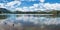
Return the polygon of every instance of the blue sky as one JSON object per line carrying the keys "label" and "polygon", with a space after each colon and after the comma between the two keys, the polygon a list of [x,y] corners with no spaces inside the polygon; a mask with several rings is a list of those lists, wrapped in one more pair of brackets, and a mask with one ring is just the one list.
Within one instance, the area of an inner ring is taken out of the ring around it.
{"label": "blue sky", "polygon": [[[0,5],[1,7],[0,8],[4,8],[15,11],[17,10],[21,11],[19,10],[24,11],[31,11],[29,10],[33,11],[40,10],[45,11],[45,9],[55,9],[60,10],[60,0],[43,0],[39,1],[41,0],[0,0]],[[40,2],[43,1],[45,2],[42,3]],[[48,6],[47,7],[47,5],[48,5]],[[38,7],[35,7],[36,6]],[[56,7],[55,8],[55,6],[56,6]]]}
{"label": "blue sky", "polygon": [[[45,0],[45,3],[49,2],[50,3],[60,3],[60,0]],[[15,1],[13,0],[0,0],[0,3],[6,3],[3,1],[9,1],[7,2]],[[39,2],[39,0],[35,0],[35,2]],[[23,1],[27,1],[29,0],[25,0]],[[21,1],[22,1],[23,0],[21,0]]]}

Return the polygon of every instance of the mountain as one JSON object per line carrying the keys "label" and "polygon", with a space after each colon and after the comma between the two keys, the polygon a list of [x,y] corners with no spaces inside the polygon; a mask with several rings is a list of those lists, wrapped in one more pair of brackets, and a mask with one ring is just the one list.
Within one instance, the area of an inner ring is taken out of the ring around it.
{"label": "mountain", "polygon": [[4,8],[0,8],[0,13],[10,13],[10,11],[9,10]]}

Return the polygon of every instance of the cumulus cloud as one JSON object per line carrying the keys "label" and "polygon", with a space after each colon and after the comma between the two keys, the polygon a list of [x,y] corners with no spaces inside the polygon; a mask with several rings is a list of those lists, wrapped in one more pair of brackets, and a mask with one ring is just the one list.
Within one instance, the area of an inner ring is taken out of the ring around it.
{"label": "cumulus cloud", "polygon": [[36,1],[34,0],[28,0],[31,1]]}
{"label": "cumulus cloud", "polygon": [[[16,9],[14,11],[18,10],[18,11],[46,11],[48,9],[50,11],[50,9],[54,9],[54,10],[60,10],[60,4],[59,3],[51,4],[50,3],[38,3],[38,4],[33,4],[33,6],[29,6],[29,7],[23,7],[21,8],[21,7],[19,8],[18,6],[20,6],[21,5],[21,1],[36,1],[36,0],[15,0],[15,1],[11,1],[11,2],[6,3],[5,5],[4,3],[0,3],[0,8],[7,8],[8,9],[8,6],[10,9]],[[45,0],[40,0],[41,2],[44,2]],[[17,8],[16,8],[17,7]]]}
{"label": "cumulus cloud", "polygon": [[[21,3],[20,1],[14,1],[7,3],[6,7],[7,6],[10,6],[12,8],[16,7],[13,5],[19,6]],[[17,4],[18,5],[16,5],[16,4]]]}
{"label": "cumulus cloud", "polygon": [[[41,4],[40,2],[40,5],[39,3],[37,7],[41,9],[46,9],[50,10],[51,9],[58,10],[56,9],[60,8],[60,4],[57,3],[53,4],[47,3]],[[36,6],[35,4],[34,8]]]}
{"label": "cumulus cloud", "polygon": [[24,7],[22,8],[16,8],[16,11],[28,11],[28,7]]}
{"label": "cumulus cloud", "polygon": [[35,4],[32,6],[37,7],[38,7],[38,4]]}
{"label": "cumulus cloud", "polygon": [[2,3],[0,3],[0,8],[5,8],[5,5]]}
{"label": "cumulus cloud", "polygon": [[16,11],[25,11],[21,8],[16,8],[15,12]]}
{"label": "cumulus cloud", "polygon": [[60,8],[60,4],[57,3],[53,4],[46,3],[45,5],[44,3],[44,7],[47,9],[51,9],[58,10],[56,9]]}
{"label": "cumulus cloud", "polygon": [[15,8],[19,6],[20,6],[21,2],[22,1],[12,1],[10,2],[4,3],[0,3],[0,8],[4,8],[15,11]]}
{"label": "cumulus cloud", "polygon": [[40,0],[41,3],[42,1],[42,3],[46,0]]}
{"label": "cumulus cloud", "polygon": [[[33,4],[33,6],[20,8],[20,10],[24,11],[48,11],[46,10],[52,11],[53,9],[56,10],[60,10],[60,4],[58,3],[53,4],[47,3],[41,4],[43,3],[38,3],[40,4]],[[19,10],[19,9],[18,8],[18,10]],[[23,9],[24,10],[22,10],[22,9]]]}
{"label": "cumulus cloud", "polygon": [[14,0],[17,1],[37,1],[35,0]]}

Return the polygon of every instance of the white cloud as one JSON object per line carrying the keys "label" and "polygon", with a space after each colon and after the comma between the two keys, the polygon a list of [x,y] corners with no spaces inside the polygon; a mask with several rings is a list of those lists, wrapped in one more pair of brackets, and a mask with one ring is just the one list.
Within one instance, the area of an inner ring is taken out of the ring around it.
{"label": "white cloud", "polygon": [[15,11],[14,9],[19,6],[20,6],[21,2],[19,1],[10,1],[12,2],[4,3],[0,3],[0,8],[4,8]]}
{"label": "white cloud", "polygon": [[40,0],[41,3],[42,1],[42,3],[46,0]]}
{"label": "white cloud", "polygon": [[46,3],[48,4],[44,4],[44,7],[46,7],[46,9],[56,9],[56,11],[59,7],[60,9],[60,4],[54,3],[56,4],[52,4]]}
{"label": "white cloud", "polygon": [[33,6],[28,7],[31,9],[35,7]]}
{"label": "white cloud", "polygon": [[0,3],[0,8],[5,8],[5,5],[2,3]]}
{"label": "white cloud", "polygon": [[35,4],[32,6],[37,7],[38,7],[38,4]]}
{"label": "white cloud", "polygon": [[37,10],[46,11],[48,8],[48,10],[52,9],[57,10],[59,9],[60,11],[60,4],[56,3],[55,4],[45,3],[44,4],[40,3],[38,4],[34,4],[33,6],[35,11],[35,8]]}
{"label": "white cloud", "polygon": [[31,1],[36,1],[34,0],[28,0]]}
{"label": "white cloud", "polygon": [[33,7],[25,7],[21,8],[16,8],[16,11],[21,11],[25,12],[29,11],[33,11]]}
{"label": "white cloud", "polygon": [[16,8],[16,11],[25,11],[21,8]]}
{"label": "white cloud", "polygon": [[[60,11],[60,4],[56,3],[55,4],[45,3],[44,4],[40,3],[38,4],[33,4],[33,6],[20,8],[20,10],[23,9],[22,11],[46,11],[47,10],[52,11],[54,9],[54,10],[58,10],[59,9]],[[52,10],[50,10],[51,8]]]}
{"label": "white cloud", "polygon": [[14,0],[17,1],[37,1],[35,0]]}
{"label": "white cloud", "polygon": [[[46,11],[48,8],[48,10],[52,9],[56,10],[60,10],[60,4],[58,3],[53,4],[47,3],[42,3],[44,4],[41,3],[37,4],[33,4],[33,6],[20,8],[17,6],[20,6],[22,0],[16,0],[14,1],[6,3],[8,4],[0,3],[0,8],[5,8],[9,7],[10,9],[14,9],[13,8],[20,11]],[[24,0],[27,1],[36,1],[34,0]],[[39,0],[42,1],[46,1],[44,0]],[[17,7],[17,8],[16,9],[16,7]]]}
{"label": "white cloud", "polygon": [[20,1],[14,1],[7,3],[6,7],[7,6],[11,6],[9,7],[13,8],[16,7],[13,5],[18,4],[15,6],[19,6],[21,3]]}

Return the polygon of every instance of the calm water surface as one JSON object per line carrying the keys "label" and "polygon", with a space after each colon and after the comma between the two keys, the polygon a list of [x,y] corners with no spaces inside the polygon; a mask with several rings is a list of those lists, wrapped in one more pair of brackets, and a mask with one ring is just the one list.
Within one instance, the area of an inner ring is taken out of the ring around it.
{"label": "calm water surface", "polygon": [[[50,15],[52,14],[46,14],[48,15],[44,14],[0,14],[0,30],[18,30],[16,29],[21,30],[60,30],[60,17],[54,16],[56,17],[52,16]],[[14,23],[14,27],[13,25]],[[7,24],[6,25],[6,23],[7,23]]]}
{"label": "calm water surface", "polygon": [[42,24],[48,24],[46,25],[53,24],[60,24],[60,17],[52,17],[49,15],[45,15],[37,14],[39,15],[33,14],[6,14],[2,16],[1,14],[0,16],[5,17],[3,18],[0,17],[0,20],[4,20],[8,22],[20,23],[25,24],[23,23],[27,24],[31,23],[31,22],[35,24],[39,24],[37,23]]}

